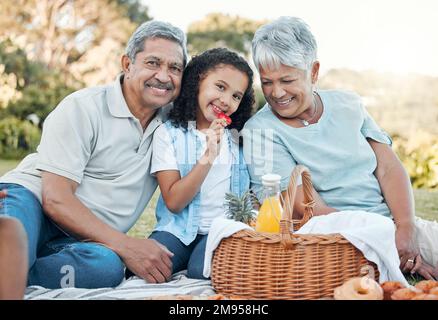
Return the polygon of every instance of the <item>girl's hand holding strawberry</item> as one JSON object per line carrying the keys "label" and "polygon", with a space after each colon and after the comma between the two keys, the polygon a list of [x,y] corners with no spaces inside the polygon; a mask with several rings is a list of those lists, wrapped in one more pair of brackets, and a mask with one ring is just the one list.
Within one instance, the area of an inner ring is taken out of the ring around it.
{"label": "girl's hand holding strawberry", "polygon": [[203,131],[206,135],[206,142],[207,146],[205,154],[209,164],[212,164],[219,153],[221,143],[221,139],[224,133],[224,128],[228,125],[226,119],[217,119],[212,121],[209,128]]}

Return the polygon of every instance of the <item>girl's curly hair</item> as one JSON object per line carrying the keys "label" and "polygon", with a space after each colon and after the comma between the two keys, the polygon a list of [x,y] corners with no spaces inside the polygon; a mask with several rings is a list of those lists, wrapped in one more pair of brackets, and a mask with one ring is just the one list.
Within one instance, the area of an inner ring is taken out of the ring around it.
{"label": "girl's curly hair", "polygon": [[188,122],[196,120],[196,111],[198,107],[198,98],[200,82],[206,76],[208,72],[214,69],[220,65],[229,65],[246,74],[248,78],[248,86],[243,96],[238,108],[231,116],[232,122],[228,129],[237,129],[239,132],[251,115],[254,102],[253,79],[253,72],[247,62],[237,54],[225,48],[215,48],[206,51],[199,55],[193,57],[186,67],[183,74],[180,94],[174,102],[174,105],[169,114],[169,118],[175,127],[182,127],[187,130]]}

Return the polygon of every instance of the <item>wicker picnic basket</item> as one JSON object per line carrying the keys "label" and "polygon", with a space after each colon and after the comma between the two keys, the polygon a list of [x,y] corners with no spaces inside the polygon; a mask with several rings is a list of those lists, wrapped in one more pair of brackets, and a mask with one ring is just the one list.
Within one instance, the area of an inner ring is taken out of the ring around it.
{"label": "wicker picnic basket", "polygon": [[[212,283],[217,293],[229,296],[237,296],[250,299],[283,299],[287,300],[302,299],[316,299],[333,297],[334,288],[344,283],[349,278],[367,274],[377,280],[379,275],[375,264],[366,260],[362,253],[340,234],[320,235],[316,234],[298,235],[290,231],[292,225],[295,232],[312,217],[314,204],[312,192],[312,185],[309,171],[306,167],[299,165],[292,172],[287,192],[284,201],[284,211],[280,222],[280,234],[260,233],[253,230],[242,230],[221,241],[214,253],[212,265]],[[302,220],[292,220],[292,213],[296,190],[296,181],[300,174],[302,176],[305,206],[305,213]]]}

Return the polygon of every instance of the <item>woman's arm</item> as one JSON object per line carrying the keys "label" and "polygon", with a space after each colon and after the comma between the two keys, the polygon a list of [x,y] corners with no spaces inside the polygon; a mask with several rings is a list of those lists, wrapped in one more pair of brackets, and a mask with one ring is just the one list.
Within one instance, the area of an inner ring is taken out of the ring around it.
{"label": "woman's arm", "polygon": [[413,193],[409,177],[402,164],[394,152],[389,145],[377,142],[371,139],[367,139],[377,157],[377,167],[375,173],[380,185],[384,197],[393,217],[397,227],[409,226],[413,228],[415,212]]}
{"label": "woman's arm", "polygon": [[398,158],[389,145],[377,142],[371,139],[367,139],[373,149],[377,159],[377,167],[375,173],[381,188],[382,193],[394,219],[397,228],[396,235],[396,243],[401,261],[401,266],[404,271],[409,271],[414,267],[414,263],[409,263],[407,259],[415,259],[419,253],[418,247],[415,243],[415,230],[414,219],[415,213],[413,192],[411,187],[409,178],[403,166]]}

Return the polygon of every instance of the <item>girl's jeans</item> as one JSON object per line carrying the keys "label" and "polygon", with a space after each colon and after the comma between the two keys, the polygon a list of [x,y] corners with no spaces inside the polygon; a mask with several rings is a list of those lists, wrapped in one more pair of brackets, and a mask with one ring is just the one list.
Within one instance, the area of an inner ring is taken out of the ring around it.
{"label": "girl's jeans", "polygon": [[207,240],[207,235],[202,235],[198,234],[194,241],[187,246],[178,239],[177,237],[170,233],[165,231],[154,231],[149,238],[154,239],[160,243],[167,247],[167,249],[173,253],[172,262],[173,268],[172,273],[187,269],[187,277],[198,279],[206,279],[203,275],[204,259]]}

